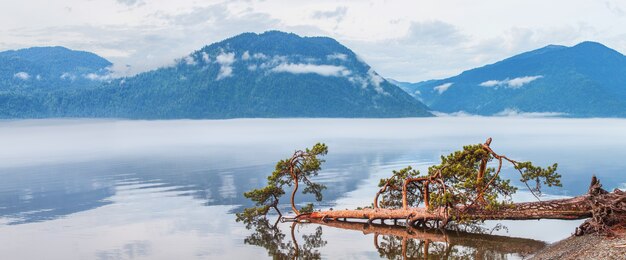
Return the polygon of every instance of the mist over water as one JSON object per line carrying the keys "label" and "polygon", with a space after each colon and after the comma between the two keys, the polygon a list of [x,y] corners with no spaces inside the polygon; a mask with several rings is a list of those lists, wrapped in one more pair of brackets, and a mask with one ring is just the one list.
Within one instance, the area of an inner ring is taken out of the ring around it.
{"label": "mist over water", "polygon": [[[246,244],[243,240],[252,233],[242,223],[235,223],[233,213],[250,204],[242,195],[243,191],[262,186],[277,161],[289,156],[294,150],[312,146],[315,142],[325,142],[330,148],[318,180],[328,186],[321,208],[352,208],[370,204],[379,179],[388,176],[392,170],[410,165],[424,172],[429,166],[439,162],[439,156],[459,149],[464,145],[484,142],[486,138],[493,137],[493,150],[520,161],[529,160],[544,166],[558,161],[564,187],[546,190],[552,196],[574,196],[585,192],[592,174],[597,174],[607,190],[625,186],[626,119],[578,119],[447,117],[443,118],[376,119],[261,119],[138,121],[114,120],[33,120],[0,122],[0,239],[0,259],[77,258],[94,259],[245,258],[268,255],[264,249]],[[324,227],[325,246],[319,249],[323,256],[347,256],[380,257],[367,235]],[[551,242],[567,237],[579,222],[543,221],[506,222],[510,232],[501,234]],[[519,186],[518,177],[509,166],[503,173]],[[518,201],[533,200],[522,189],[514,199]],[[311,197],[299,195],[298,202],[312,201]],[[316,227],[303,227],[301,233],[312,231]]]}

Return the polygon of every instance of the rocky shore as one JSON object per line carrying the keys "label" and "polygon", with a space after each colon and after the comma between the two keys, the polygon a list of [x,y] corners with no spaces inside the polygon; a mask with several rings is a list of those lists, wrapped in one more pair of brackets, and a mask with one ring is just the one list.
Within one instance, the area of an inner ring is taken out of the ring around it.
{"label": "rocky shore", "polygon": [[626,232],[622,232],[613,237],[608,237],[596,234],[580,236],[573,236],[548,246],[537,253],[531,259],[545,260],[552,259],[615,259],[626,260]]}

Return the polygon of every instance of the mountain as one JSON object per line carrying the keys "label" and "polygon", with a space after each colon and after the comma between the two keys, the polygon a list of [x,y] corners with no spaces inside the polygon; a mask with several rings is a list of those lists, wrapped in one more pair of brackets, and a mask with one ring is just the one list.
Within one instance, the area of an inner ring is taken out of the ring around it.
{"label": "mountain", "polygon": [[473,114],[492,115],[527,112],[576,117],[626,117],[626,56],[599,43],[593,42],[584,42],[571,47],[552,45],[525,53],[482,67],[469,70],[450,78],[417,83],[398,83],[406,90],[434,110],[449,113],[462,111]]}
{"label": "mountain", "polygon": [[387,78],[388,81],[393,84],[399,87],[410,95],[419,100],[421,99],[421,92],[420,90],[425,86],[436,81],[437,80],[431,80],[423,81],[415,83],[399,81],[389,78]]}
{"label": "mountain", "polygon": [[[13,108],[0,111],[0,117],[105,117],[150,119],[197,118],[282,117],[408,117],[431,116],[427,107],[381,77],[352,51],[331,38],[323,37],[303,37],[293,34],[275,31],[271,31],[260,34],[246,33],[204,47],[176,61],[174,65],[139,74],[133,77],[111,80],[98,87],[89,88],[61,89],[36,98],[28,96],[13,96],[11,102]],[[23,109],[29,111],[22,115],[15,109]]]}
{"label": "mountain", "polygon": [[[174,66],[145,73],[125,80],[121,87],[109,86],[117,89],[117,116],[149,118],[221,118],[244,117],[393,117],[428,116],[427,107],[416,101],[400,89],[384,80],[368,65],[359,59],[352,51],[331,38],[323,37],[303,37],[293,34],[275,31],[271,31],[262,34],[246,33],[205,47],[183,58]],[[144,104],[145,110],[122,104]]]}
{"label": "mountain", "polygon": [[30,91],[39,90],[47,90],[61,88],[76,87],[88,85],[101,85],[100,79],[107,77],[109,72],[107,68],[113,64],[109,61],[95,54],[88,52],[71,50],[66,48],[65,47],[38,47],[0,52],[0,91],[19,90],[26,90]]}

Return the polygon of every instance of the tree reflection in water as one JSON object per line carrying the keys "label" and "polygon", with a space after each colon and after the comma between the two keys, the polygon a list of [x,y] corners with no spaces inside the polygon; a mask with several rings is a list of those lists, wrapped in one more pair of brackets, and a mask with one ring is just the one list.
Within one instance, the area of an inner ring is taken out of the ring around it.
{"label": "tree reflection in water", "polygon": [[[528,239],[453,231],[408,229],[404,227],[379,224],[370,224],[358,222],[334,221],[330,222],[298,223],[294,222],[290,226],[290,235],[288,236],[282,232],[278,226],[278,221],[272,224],[265,217],[246,223],[246,227],[254,232],[245,239],[246,244],[258,246],[266,249],[269,255],[276,259],[321,259],[320,249],[328,243],[322,239],[322,226],[347,230],[359,231],[366,235],[373,234],[373,245],[381,258],[390,259],[505,259],[513,254],[526,258],[546,246],[544,242]],[[296,229],[301,225],[318,225],[312,233],[296,237]]]}
{"label": "tree reflection in water", "polygon": [[318,249],[326,245],[326,241],[322,240],[322,226],[317,226],[313,234],[306,234],[301,236],[302,246],[298,242],[295,230],[299,223],[293,222],[290,227],[290,235],[289,239],[278,227],[278,220],[272,224],[265,218],[258,218],[250,221],[246,221],[246,228],[255,232],[244,239],[244,243],[261,247],[266,249],[269,255],[276,259],[321,259],[321,255]]}

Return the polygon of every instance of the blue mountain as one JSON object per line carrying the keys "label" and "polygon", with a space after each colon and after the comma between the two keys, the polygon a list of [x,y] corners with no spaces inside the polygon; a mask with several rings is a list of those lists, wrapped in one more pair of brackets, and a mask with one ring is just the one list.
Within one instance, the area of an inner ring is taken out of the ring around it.
{"label": "blue mountain", "polygon": [[325,37],[301,37],[294,34],[275,31],[271,31],[260,34],[246,33],[209,45],[182,58],[173,66],[144,73],[106,86],[106,91],[113,93],[115,112],[112,116],[138,118],[221,118],[244,117],[401,117],[428,116],[427,107],[381,77],[353,52],[333,39]]}
{"label": "blue mountain", "polygon": [[[0,101],[4,100],[4,105],[0,106],[0,117],[9,118],[56,117],[105,117],[151,119],[190,118],[286,117],[407,117],[432,116],[426,106],[380,76],[353,52],[333,39],[325,37],[301,37],[294,34],[275,31],[260,34],[246,33],[204,47],[176,61],[174,65],[139,74],[132,77],[101,81],[97,87],[86,83],[82,87],[68,88],[52,88],[48,91],[0,93]],[[35,66],[35,64],[63,64],[63,69],[48,70],[47,74],[60,78],[59,73],[69,71],[85,79],[94,71],[110,64],[88,54],[70,52],[70,58],[47,53],[43,48],[25,55],[23,50],[19,60],[27,60],[22,67],[14,68],[7,74],[11,80],[21,82],[34,82],[33,75],[44,75],[42,71],[50,65]],[[74,55],[85,55],[77,58],[82,62],[61,62],[74,59]],[[29,75],[22,77],[14,71],[28,71]],[[57,48],[46,49],[56,53]]]}
{"label": "blue mountain", "polygon": [[525,112],[548,113],[572,117],[626,117],[626,56],[599,43],[593,42],[583,42],[571,47],[553,45],[517,55],[495,63],[466,71],[454,77],[417,83],[396,82],[402,88],[435,111],[449,113],[462,111],[473,114],[488,115],[506,114],[512,112]]}
{"label": "blue mountain", "polygon": [[71,50],[66,48],[58,47],[38,47],[0,52],[0,90],[21,90],[36,91],[39,87],[47,90],[60,88],[81,87],[88,85],[100,85],[102,79],[108,76],[108,69],[113,63],[95,54],[88,52]]}

